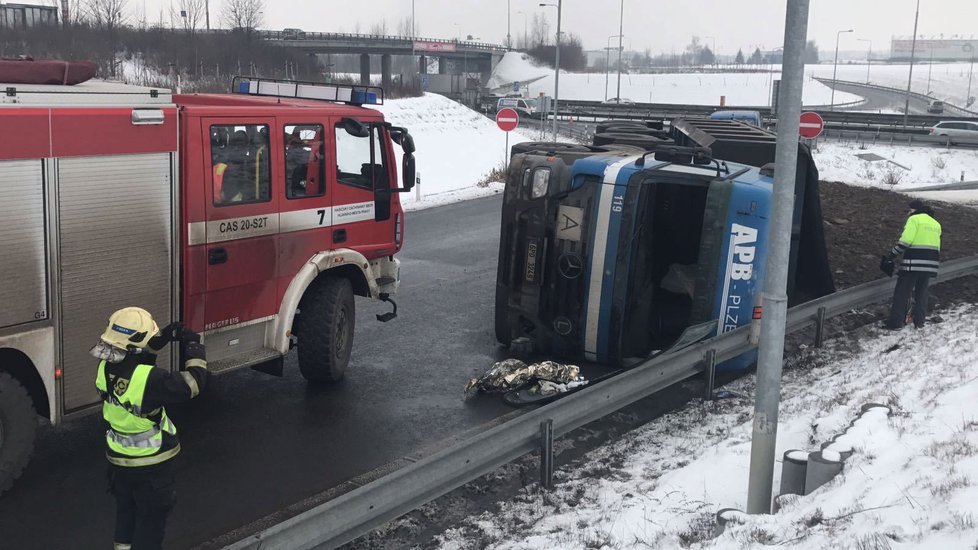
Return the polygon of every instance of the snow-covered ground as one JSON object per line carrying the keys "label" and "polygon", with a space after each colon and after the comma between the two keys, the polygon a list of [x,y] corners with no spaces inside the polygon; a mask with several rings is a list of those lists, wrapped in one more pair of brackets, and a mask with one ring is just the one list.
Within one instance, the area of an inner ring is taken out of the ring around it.
{"label": "snow-covered ground", "polygon": [[720,536],[713,535],[714,513],[723,508],[745,509],[753,409],[753,375],[728,385],[736,397],[712,402],[698,401],[654,421],[611,444],[591,452],[579,467],[559,471],[555,492],[545,493],[532,486],[496,511],[469,518],[439,537],[441,549],[604,549],[755,548],[776,547],[823,549],[974,549],[978,547],[978,389],[978,307],[970,304],[942,314],[943,322],[893,333],[866,326],[847,338],[829,342],[784,373],[774,488],[779,486],[781,454],[790,449],[812,451],[846,429],[865,403],[881,403],[892,407],[892,415],[869,419],[842,474],[810,495],[783,498],[778,514],[746,516],[744,524],[730,524]]}
{"label": "snow-covered ground", "polygon": [[[772,80],[781,78],[779,73],[723,73],[719,74],[622,74],[621,97],[637,102],[685,104],[719,105],[721,95],[725,96],[727,105],[765,106],[770,104]],[[525,54],[511,52],[506,54],[494,71],[488,87],[504,86],[515,81],[526,82],[537,79],[524,87],[524,93],[529,97],[537,97],[541,92],[552,96],[554,88],[553,68],[533,66]],[[617,74],[612,74],[606,79],[603,73],[571,73],[562,71],[560,82],[560,98],[572,100],[603,100],[617,95]],[[828,105],[831,100],[831,89],[811,79],[805,81],[803,100],[805,105]],[[835,104],[857,101],[862,98],[848,93],[835,92]]]}
{"label": "snow-covered ground", "polygon": [[[843,182],[852,185],[873,187],[902,192],[911,192],[916,188],[965,181],[978,181],[978,151],[963,149],[951,149],[936,147],[914,147],[879,145],[867,145],[863,148],[857,143],[822,140],[813,152],[822,180]],[[978,190],[964,191],[945,191],[917,193],[921,198],[978,205]],[[894,162],[890,163],[885,160],[870,161],[862,159],[856,155],[874,154]]]}
{"label": "snow-covered ground", "polygon": [[[927,94],[961,107],[965,107],[968,94],[969,73],[971,69],[970,63],[922,63],[918,62],[914,65],[912,91]],[[906,89],[909,73],[909,64],[873,64],[869,69],[869,81],[874,84],[901,89]],[[867,72],[867,64],[847,64],[838,66],[837,79],[857,82],[866,82]],[[810,65],[806,67],[806,76],[832,77],[834,67],[830,64]],[[978,96],[978,78],[973,78],[971,84],[971,96]],[[970,109],[978,111],[978,105],[973,105]],[[928,89],[928,76],[930,76],[930,85]]]}
{"label": "snow-covered ground", "polygon": [[[495,168],[502,168],[508,157],[505,135],[492,120],[443,96],[426,93],[423,97],[387,101],[383,106],[378,107],[384,114],[387,121],[397,126],[407,127],[415,140],[417,167],[421,177],[420,202],[415,191],[401,194],[400,198],[406,210],[416,210],[491,195],[501,191],[502,185],[498,182],[482,187],[478,186]],[[509,137],[510,146],[531,139],[515,130]],[[399,147],[395,147],[399,174],[401,164]]]}

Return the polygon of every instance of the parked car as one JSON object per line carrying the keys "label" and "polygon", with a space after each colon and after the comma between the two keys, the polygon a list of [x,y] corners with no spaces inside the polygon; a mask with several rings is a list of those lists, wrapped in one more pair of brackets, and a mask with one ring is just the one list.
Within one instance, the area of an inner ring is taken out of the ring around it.
{"label": "parked car", "polygon": [[282,33],[282,38],[285,40],[300,40],[305,39],[305,33],[303,30],[296,28],[285,28]]}
{"label": "parked car", "polygon": [[928,105],[927,112],[933,114],[942,114],[944,111],[944,102],[940,100],[931,100]]}
{"label": "parked car", "polygon": [[609,98],[602,103],[605,104],[626,104],[630,105],[635,102],[627,98]]}
{"label": "parked car", "polygon": [[511,108],[517,111],[521,117],[536,118],[540,118],[541,114],[536,101],[512,97],[506,97],[498,99],[496,107],[496,111],[505,108]]}
{"label": "parked car", "polygon": [[941,121],[930,129],[930,135],[935,136],[947,137],[949,145],[959,140],[978,141],[978,122],[964,121]]}

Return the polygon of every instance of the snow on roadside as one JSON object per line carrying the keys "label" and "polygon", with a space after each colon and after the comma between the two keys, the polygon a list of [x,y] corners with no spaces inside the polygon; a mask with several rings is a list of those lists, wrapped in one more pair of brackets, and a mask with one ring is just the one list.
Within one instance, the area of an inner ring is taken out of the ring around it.
{"label": "snow on roadside", "polygon": [[[436,94],[426,94],[421,97],[388,101],[377,109],[384,113],[386,120],[394,125],[407,127],[415,141],[417,168],[421,178],[421,200],[417,201],[415,191],[400,194],[400,199],[406,210],[417,210],[495,194],[502,191],[502,184],[492,182],[486,187],[477,186],[495,169],[502,167],[508,156],[505,146],[505,136],[492,120],[450,99]],[[531,139],[515,131],[510,133],[509,146]],[[401,149],[395,146],[399,176],[401,163]]]}
{"label": "snow on roadside", "polygon": [[[965,182],[978,180],[978,151],[965,149],[949,149],[941,147],[917,147],[878,145],[866,145],[862,147],[857,143],[822,140],[813,152],[822,180],[839,181],[852,185],[883,188],[903,192],[919,187],[958,182],[963,178]],[[856,156],[865,154],[876,154],[886,159],[892,160],[901,166],[882,161],[869,162]],[[887,183],[888,178],[899,179],[899,183],[892,186]]]}
{"label": "snow on roadside", "polygon": [[[866,326],[847,338],[828,342],[823,350],[811,350],[807,360],[785,372],[775,482],[778,487],[781,454],[788,449],[818,450],[819,444],[842,432],[866,402],[884,403],[894,408],[891,417],[873,425],[864,441],[857,442],[842,474],[809,496],[789,496],[778,514],[749,516],[743,525],[730,524],[720,536],[713,535],[714,515],[722,507],[745,508],[753,409],[752,400],[746,397],[694,403],[654,421],[611,444],[591,452],[578,467],[559,471],[556,489],[550,494],[531,487],[495,511],[470,518],[438,537],[442,550],[478,547],[498,549],[671,548],[756,548],[772,545],[794,548],[978,548],[978,521],[978,389],[978,307],[971,305],[943,313],[944,322],[893,333]],[[753,392],[753,376],[747,376],[725,388],[749,397]]]}

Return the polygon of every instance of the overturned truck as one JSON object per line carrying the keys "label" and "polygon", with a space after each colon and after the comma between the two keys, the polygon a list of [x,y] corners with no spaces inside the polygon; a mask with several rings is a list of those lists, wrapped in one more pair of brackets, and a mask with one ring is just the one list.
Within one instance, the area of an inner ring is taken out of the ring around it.
{"label": "overturned truck", "polygon": [[[616,365],[630,365],[672,345],[690,325],[711,326],[712,335],[728,331],[751,321],[755,294],[762,288],[773,185],[775,134],[737,122],[702,119],[673,120],[665,140],[658,129],[633,135],[657,135],[647,151],[635,146],[644,139],[621,137],[622,142],[591,146],[549,143],[521,144],[514,147],[503,202],[494,327],[498,341],[521,353],[531,352]],[[822,231],[817,170],[806,146],[800,146],[788,300],[796,303],[834,292]],[[629,127],[606,127],[604,134],[628,135]]]}

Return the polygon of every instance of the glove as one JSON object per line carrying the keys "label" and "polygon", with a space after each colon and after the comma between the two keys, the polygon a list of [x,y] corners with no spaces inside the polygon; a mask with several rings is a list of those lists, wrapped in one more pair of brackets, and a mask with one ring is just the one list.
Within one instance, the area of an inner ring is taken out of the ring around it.
{"label": "glove", "polygon": [[182,323],[178,322],[172,322],[160,330],[159,337],[166,342],[170,342],[179,340],[179,334],[183,327]]}
{"label": "glove", "polygon": [[201,341],[201,335],[191,330],[181,326],[176,337],[180,341],[187,343],[195,343],[199,344]]}
{"label": "glove", "polygon": [[895,264],[891,256],[885,255],[880,258],[881,259],[879,267],[881,271],[889,277],[893,276],[895,268]]}

